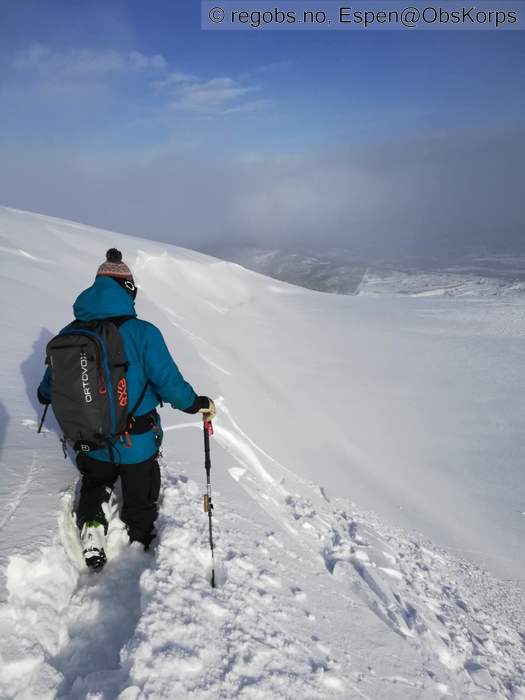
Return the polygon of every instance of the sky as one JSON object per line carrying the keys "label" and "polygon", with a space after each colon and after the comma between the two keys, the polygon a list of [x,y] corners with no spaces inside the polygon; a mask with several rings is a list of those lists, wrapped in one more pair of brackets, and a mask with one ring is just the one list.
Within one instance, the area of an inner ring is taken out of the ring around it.
{"label": "sky", "polygon": [[525,245],[523,157],[525,153],[525,35],[520,31],[260,32],[213,32],[200,29],[200,2],[109,0],[103,2],[3,0],[0,31],[0,204],[70,218],[86,223],[195,248],[208,248],[227,244],[316,249],[339,248],[373,253],[425,252],[513,251]]}

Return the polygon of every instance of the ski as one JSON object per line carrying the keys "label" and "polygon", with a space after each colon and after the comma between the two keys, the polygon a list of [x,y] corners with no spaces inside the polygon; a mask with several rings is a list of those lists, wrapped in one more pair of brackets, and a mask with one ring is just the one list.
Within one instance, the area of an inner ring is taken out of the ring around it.
{"label": "ski", "polygon": [[103,567],[107,560],[105,551],[106,543],[106,535],[104,525],[95,520],[85,522],[82,528],[80,536],[85,563],[91,570],[99,570]]}

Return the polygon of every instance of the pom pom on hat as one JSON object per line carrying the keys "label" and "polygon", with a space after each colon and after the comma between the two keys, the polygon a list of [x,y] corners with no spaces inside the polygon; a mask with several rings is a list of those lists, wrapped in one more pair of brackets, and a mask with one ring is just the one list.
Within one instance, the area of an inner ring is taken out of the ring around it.
{"label": "pom pom on hat", "polygon": [[106,261],[112,263],[121,263],[122,261],[122,253],[118,250],[114,248],[112,248],[107,251],[106,256]]}

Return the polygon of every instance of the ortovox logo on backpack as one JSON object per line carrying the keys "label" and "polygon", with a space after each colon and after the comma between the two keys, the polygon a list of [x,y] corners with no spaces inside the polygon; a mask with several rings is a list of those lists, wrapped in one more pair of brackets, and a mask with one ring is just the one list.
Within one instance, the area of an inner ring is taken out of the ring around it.
{"label": "ortovox logo on backpack", "polygon": [[47,361],[51,372],[51,401],[54,412],[66,440],[77,449],[95,449],[114,444],[126,430],[129,422],[126,375],[127,365],[123,341],[118,329],[119,319],[90,322],[75,321],[49,342],[47,348]]}
{"label": "ortovox logo on backpack", "polygon": [[81,352],[80,355],[81,379],[83,387],[84,393],[84,399],[87,403],[91,403],[92,399],[91,393],[89,385],[88,362],[87,357],[85,353]]}

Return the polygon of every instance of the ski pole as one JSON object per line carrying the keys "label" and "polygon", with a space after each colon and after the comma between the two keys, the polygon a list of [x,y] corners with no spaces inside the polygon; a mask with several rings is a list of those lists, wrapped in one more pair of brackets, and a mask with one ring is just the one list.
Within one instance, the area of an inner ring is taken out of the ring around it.
{"label": "ski pole", "polygon": [[203,425],[205,459],[205,466],[207,481],[207,492],[204,496],[204,512],[208,513],[209,529],[209,539],[212,561],[211,584],[212,588],[215,588],[215,571],[214,548],[212,529],[212,514],[213,508],[211,492],[210,469],[211,471],[210,446],[210,435],[213,435],[213,429],[212,422],[208,420],[204,420]]}
{"label": "ski pole", "polygon": [[44,410],[39,426],[37,433],[41,433],[45,419],[49,406],[49,404],[46,404]]}

